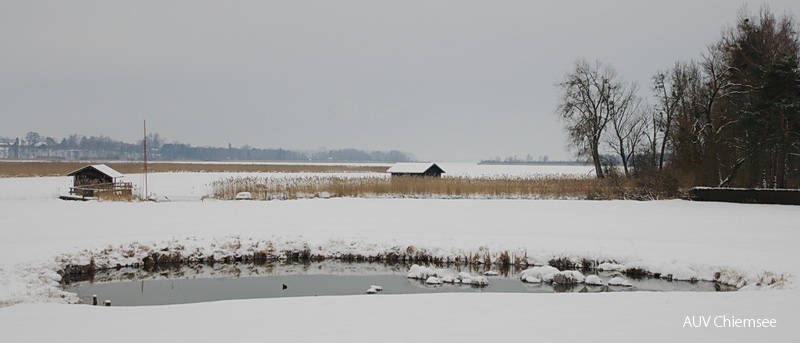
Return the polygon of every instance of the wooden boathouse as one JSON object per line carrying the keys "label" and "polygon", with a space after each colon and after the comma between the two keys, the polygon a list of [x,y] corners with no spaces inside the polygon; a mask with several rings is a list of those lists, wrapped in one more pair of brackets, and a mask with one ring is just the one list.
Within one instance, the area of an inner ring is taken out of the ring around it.
{"label": "wooden boathouse", "polygon": [[391,173],[391,177],[404,176],[415,176],[436,177],[440,177],[445,171],[434,163],[397,163],[386,171]]}
{"label": "wooden boathouse", "polygon": [[123,182],[120,180],[124,175],[104,164],[98,164],[96,165],[89,165],[69,173],[66,175],[74,178],[72,187],[70,187],[69,195],[59,197],[65,200],[93,200],[104,196],[117,197],[131,197],[133,187],[131,182]]}

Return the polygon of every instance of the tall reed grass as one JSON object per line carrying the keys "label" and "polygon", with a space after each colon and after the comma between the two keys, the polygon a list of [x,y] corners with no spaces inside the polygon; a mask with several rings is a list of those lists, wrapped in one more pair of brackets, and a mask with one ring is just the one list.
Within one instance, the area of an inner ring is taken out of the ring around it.
{"label": "tall reed grass", "polygon": [[323,176],[308,176],[293,178],[278,178],[249,176],[220,179],[210,184],[213,198],[231,200],[240,192],[250,192],[255,200],[285,200],[322,197],[429,198],[462,199],[610,199],[641,198],[641,191],[634,182],[626,181],[567,176],[547,175],[549,176],[525,177],[504,176],[500,177],[444,177],[440,178],[420,177],[391,177],[377,176],[355,177]]}

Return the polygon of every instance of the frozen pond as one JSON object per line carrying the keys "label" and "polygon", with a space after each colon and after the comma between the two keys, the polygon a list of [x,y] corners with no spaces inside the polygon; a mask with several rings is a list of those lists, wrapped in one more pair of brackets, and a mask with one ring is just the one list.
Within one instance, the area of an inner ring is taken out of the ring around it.
{"label": "frozen pond", "polygon": [[[626,277],[635,287],[610,286],[530,284],[519,281],[519,270],[498,270],[497,276],[487,276],[489,284],[485,286],[457,284],[426,284],[424,280],[410,279],[406,277],[410,266],[401,264],[329,262],[314,263],[216,264],[176,265],[168,268],[149,271],[128,268],[99,272],[82,280],[68,280],[64,287],[67,291],[77,293],[84,303],[91,304],[93,295],[97,295],[100,303],[107,299],[111,300],[114,306],[134,306],[190,303],[237,299],[313,296],[358,295],[367,296],[366,291],[373,285],[379,285],[384,289],[376,295],[455,292],[548,293],[581,293],[643,291],[716,291],[725,290],[713,282],[681,282],[650,278],[635,279]],[[481,275],[488,270],[463,267],[459,271],[452,266],[446,268],[456,272],[463,271],[475,275]],[[606,283],[614,274],[599,272],[598,276]]]}

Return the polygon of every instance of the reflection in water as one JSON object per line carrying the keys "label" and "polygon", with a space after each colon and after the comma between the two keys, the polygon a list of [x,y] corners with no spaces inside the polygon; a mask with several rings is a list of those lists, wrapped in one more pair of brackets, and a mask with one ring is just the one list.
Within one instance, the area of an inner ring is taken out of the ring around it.
{"label": "reflection in water", "polygon": [[[458,284],[444,284],[430,285],[421,280],[405,278],[410,265],[379,263],[348,263],[333,261],[307,263],[257,263],[168,265],[147,270],[130,268],[102,271],[77,279],[73,277],[65,280],[65,290],[77,293],[85,303],[91,303],[92,295],[96,293],[101,300],[110,299],[115,306],[159,305],[238,299],[308,296],[331,295],[363,295],[371,285],[383,286],[382,293],[391,294],[434,293],[451,292],[586,293],[632,291],[712,291],[727,290],[712,282],[674,282],[650,278],[631,280],[635,287],[631,288],[608,286],[530,284],[519,281],[519,275],[524,268],[491,269],[500,275],[489,277],[489,285],[481,287]],[[482,275],[489,270],[482,266],[461,266],[432,266],[436,268],[446,268],[455,273],[466,272],[475,275]],[[604,282],[612,277],[612,273],[597,273]]]}

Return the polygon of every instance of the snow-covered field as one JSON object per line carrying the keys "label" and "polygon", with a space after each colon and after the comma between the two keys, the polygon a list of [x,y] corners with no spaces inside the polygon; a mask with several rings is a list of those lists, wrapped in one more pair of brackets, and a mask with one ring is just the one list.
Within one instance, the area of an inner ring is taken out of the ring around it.
{"label": "snow-covered field", "polygon": [[[282,340],[340,342],[366,341],[407,342],[416,340],[501,341],[521,340],[614,342],[619,341],[793,341],[800,337],[800,297],[798,255],[800,207],[669,201],[636,202],[630,201],[369,199],[321,199],[261,202],[194,201],[205,195],[207,183],[230,174],[170,173],[151,175],[150,191],[187,200],[160,203],[68,202],[55,199],[69,187],[70,178],[0,178],[0,301],[9,307],[0,308],[0,342],[73,341],[231,341]],[[746,290],[730,293],[495,294],[376,295],[252,300],[131,308],[50,304],[74,299],[58,290],[53,270],[63,261],[86,262],[94,254],[99,264],[129,263],[152,249],[179,249],[216,257],[238,253],[268,241],[278,250],[307,248],[317,255],[334,256],[350,253],[369,255],[411,248],[437,256],[448,257],[480,252],[495,255],[504,250],[538,264],[555,257],[603,259],[687,278],[713,279],[718,276],[732,282],[747,282]],[[741,328],[734,319],[775,319],[775,327]],[[687,322],[709,320],[707,327],[691,328]],[[758,282],[784,279],[775,286],[757,286]]]}

